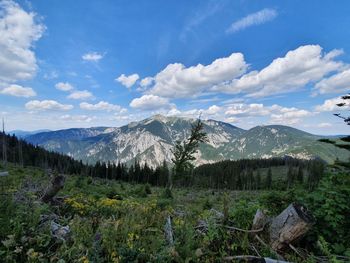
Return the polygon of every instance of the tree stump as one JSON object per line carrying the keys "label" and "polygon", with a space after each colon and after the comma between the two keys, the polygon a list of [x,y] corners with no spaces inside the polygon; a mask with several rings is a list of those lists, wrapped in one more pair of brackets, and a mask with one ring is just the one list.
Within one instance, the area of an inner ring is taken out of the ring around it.
{"label": "tree stump", "polygon": [[42,201],[46,203],[52,202],[55,195],[64,187],[65,177],[61,175],[55,175],[52,180],[50,184],[47,188],[45,192],[41,198]]}
{"label": "tree stump", "polygon": [[258,209],[254,217],[252,226],[252,230],[256,230],[263,229],[267,223],[268,223],[269,219],[261,209]]}
{"label": "tree stump", "polygon": [[270,244],[273,250],[278,251],[282,251],[292,243],[300,238],[311,228],[314,223],[314,219],[304,206],[296,203],[292,203],[279,215],[272,219],[269,229],[270,239]]}

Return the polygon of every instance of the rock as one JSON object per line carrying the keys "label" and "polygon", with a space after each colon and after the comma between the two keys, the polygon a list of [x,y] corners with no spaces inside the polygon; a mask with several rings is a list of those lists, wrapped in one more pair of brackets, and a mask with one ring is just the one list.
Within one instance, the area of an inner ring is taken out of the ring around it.
{"label": "rock", "polygon": [[64,241],[68,239],[70,233],[70,229],[68,225],[67,226],[63,226],[59,224],[54,222],[55,221],[51,221],[51,234],[56,238]]}

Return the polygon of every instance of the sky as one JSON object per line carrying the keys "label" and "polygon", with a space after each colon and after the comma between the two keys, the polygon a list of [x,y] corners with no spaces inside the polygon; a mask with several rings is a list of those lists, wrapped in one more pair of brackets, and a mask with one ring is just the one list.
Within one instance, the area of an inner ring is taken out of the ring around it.
{"label": "sky", "polygon": [[350,91],[350,1],[313,1],[289,0],[285,1],[235,0],[152,1],[76,0],[52,0],[20,1],[0,0],[0,114],[5,120],[7,130],[28,130],[102,126],[117,127],[158,114],[220,120],[245,129],[260,125],[280,124],[290,126],[316,134],[349,134],[349,128],[340,118],[334,117],[334,113],[348,114],[349,106],[340,108],[335,105],[342,101],[341,96]]}

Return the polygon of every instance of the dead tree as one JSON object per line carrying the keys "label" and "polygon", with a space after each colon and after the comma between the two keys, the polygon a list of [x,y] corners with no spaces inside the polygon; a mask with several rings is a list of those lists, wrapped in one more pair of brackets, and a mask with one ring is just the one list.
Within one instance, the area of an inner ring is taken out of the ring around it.
{"label": "dead tree", "polygon": [[301,238],[311,228],[314,223],[314,218],[307,210],[304,206],[296,203],[292,203],[283,211],[277,216],[273,218],[269,218],[260,210],[258,210],[254,218],[253,225],[252,229],[264,229],[264,231],[268,233],[270,246],[275,251],[279,252],[283,252],[287,248],[293,243]]}
{"label": "dead tree", "polygon": [[49,203],[53,201],[53,199],[58,192],[64,187],[65,177],[62,175],[54,175],[50,183],[50,184],[45,191],[42,197],[41,198],[42,201],[46,203]]}

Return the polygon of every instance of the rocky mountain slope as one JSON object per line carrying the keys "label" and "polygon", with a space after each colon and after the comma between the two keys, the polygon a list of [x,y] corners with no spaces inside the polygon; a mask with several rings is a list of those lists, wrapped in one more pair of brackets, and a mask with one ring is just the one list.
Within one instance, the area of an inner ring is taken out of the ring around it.
{"label": "rocky mountain slope", "polygon": [[[50,150],[61,152],[90,163],[98,161],[105,161],[131,163],[137,159],[142,163],[146,163],[154,167],[160,164],[165,160],[170,163],[172,155],[171,150],[176,141],[185,139],[189,135],[191,124],[196,120],[187,118],[173,117],[167,117],[160,115],[156,115],[150,118],[137,122],[133,122],[121,127],[115,128],[100,127],[92,128],[79,128],[39,133],[26,137],[26,140],[34,144],[42,146]],[[245,130],[223,122],[212,120],[204,120],[204,128],[208,135],[208,142],[201,145],[197,155],[196,165],[227,159],[256,158],[267,158],[287,155],[299,158],[310,158],[319,157],[329,162],[337,158],[344,159],[350,156],[345,150],[337,149],[333,146],[316,141],[321,137],[304,132],[294,128],[278,125],[258,126],[249,130]]]}

